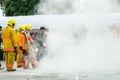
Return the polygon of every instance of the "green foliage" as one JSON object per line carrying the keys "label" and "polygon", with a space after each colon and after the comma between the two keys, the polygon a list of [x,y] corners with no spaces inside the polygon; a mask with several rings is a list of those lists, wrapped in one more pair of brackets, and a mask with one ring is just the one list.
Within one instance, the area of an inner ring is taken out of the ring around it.
{"label": "green foliage", "polygon": [[35,8],[35,6],[41,1],[39,0],[5,0],[5,15],[8,16],[17,16],[24,15],[22,16],[27,15],[32,15],[36,13],[37,11]]}

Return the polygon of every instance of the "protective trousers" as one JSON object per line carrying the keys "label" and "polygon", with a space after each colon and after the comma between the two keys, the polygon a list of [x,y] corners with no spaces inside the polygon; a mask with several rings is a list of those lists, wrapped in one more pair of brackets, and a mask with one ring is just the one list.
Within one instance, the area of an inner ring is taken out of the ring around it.
{"label": "protective trousers", "polygon": [[14,65],[15,56],[15,52],[11,51],[6,51],[4,52],[5,54],[6,67],[7,70],[12,70]]}
{"label": "protective trousers", "polygon": [[23,56],[22,51],[19,51],[17,54],[17,59],[16,57],[17,61],[17,67],[23,67]]}

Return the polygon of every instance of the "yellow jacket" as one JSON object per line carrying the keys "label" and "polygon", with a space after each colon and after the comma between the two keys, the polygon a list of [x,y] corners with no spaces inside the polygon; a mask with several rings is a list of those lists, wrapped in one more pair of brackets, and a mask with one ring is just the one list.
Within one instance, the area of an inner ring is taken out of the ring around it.
{"label": "yellow jacket", "polygon": [[[18,47],[20,47],[21,46],[23,50],[26,50],[26,43],[25,45],[26,41],[24,33],[23,35],[19,30],[17,33],[17,39]],[[18,52],[21,52],[21,50],[18,50]]]}
{"label": "yellow jacket", "polygon": [[22,46],[21,41],[21,34],[18,30],[17,35],[17,42],[19,47]]}
{"label": "yellow jacket", "polygon": [[24,34],[21,34],[21,42],[23,50],[26,50],[26,39]]}
{"label": "yellow jacket", "polygon": [[3,29],[2,34],[3,46],[3,50],[6,51],[14,51],[14,47],[17,47],[17,42],[16,33],[14,29],[10,26],[7,26],[7,27]]}

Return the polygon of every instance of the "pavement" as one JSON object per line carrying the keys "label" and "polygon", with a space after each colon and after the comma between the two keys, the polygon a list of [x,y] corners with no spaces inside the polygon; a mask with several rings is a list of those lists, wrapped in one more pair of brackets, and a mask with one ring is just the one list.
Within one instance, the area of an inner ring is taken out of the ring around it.
{"label": "pavement", "polygon": [[31,68],[27,69],[19,68],[16,67],[16,63],[15,61],[14,68],[16,68],[16,71],[12,72],[7,72],[5,66],[5,61],[0,61],[0,63],[3,65],[1,66],[5,68],[0,69],[0,80],[74,80],[76,79],[72,76],[65,76],[64,74],[64,76],[57,73],[46,73],[42,74],[37,72],[37,73],[32,71],[34,70]]}
{"label": "pavement", "polygon": [[[33,71],[33,69],[31,68],[29,69],[17,68],[17,71],[13,72],[8,72],[7,73],[6,68],[4,68],[0,70],[0,80],[120,80],[120,73],[109,73],[105,74],[101,73],[103,74],[95,73],[82,72],[80,73],[42,73]],[[4,61],[0,61],[1,62],[3,67],[5,67],[5,63]],[[16,61],[15,64],[13,65],[16,65]],[[15,66],[14,66],[15,68],[17,67]]]}

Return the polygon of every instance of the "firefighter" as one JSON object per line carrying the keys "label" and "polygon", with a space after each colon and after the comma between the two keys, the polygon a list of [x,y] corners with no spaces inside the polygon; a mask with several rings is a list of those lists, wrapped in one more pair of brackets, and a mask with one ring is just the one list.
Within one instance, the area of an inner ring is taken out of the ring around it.
{"label": "firefighter", "polygon": [[15,56],[17,52],[17,44],[16,33],[14,29],[15,25],[16,25],[16,21],[14,19],[10,19],[8,22],[7,26],[3,29],[2,33],[3,47],[4,52],[5,56],[6,68],[8,72],[12,71],[16,71],[16,69],[13,69],[14,65]]}
{"label": "firefighter", "polygon": [[37,62],[35,52],[35,50],[33,46],[34,41],[31,36],[30,34],[30,30],[32,30],[32,26],[29,24],[28,24],[25,26],[26,30],[26,37],[27,41],[28,55],[28,64],[31,63],[32,64],[32,68],[36,68],[37,66]]}
{"label": "firefighter", "polygon": [[17,67],[19,68],[23,67],[23,54],[26,53],[26,47],[25,42],[26,42],[24,33],[25,29],[24,25],[21,25],[18,27],[17,38],[18,45],[17,50],[18,48],[17,57]]}
{"label": "firefighter", "polygon": [[30,24],[26,24],[25,27],[25,31],[26,43],[27,48],[28,52],[27,50],[28,53],[24,55],[28,55],[29,54],[29,50],[28,49],[31,43],[35,42],[34,41],[31,36],[30,33],[31,29],[32,31],[32,26]]}

